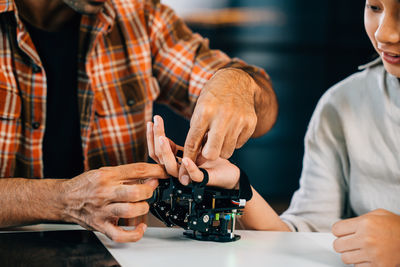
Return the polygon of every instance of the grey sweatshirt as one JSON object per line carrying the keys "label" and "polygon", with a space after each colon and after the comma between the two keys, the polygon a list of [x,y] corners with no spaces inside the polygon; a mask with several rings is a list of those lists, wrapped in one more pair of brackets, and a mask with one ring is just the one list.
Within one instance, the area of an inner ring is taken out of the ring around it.
{"label": "grey sweatshirt", "polygon": [[379,208],[385,209],[400,215],[400,85],[397,78],[386,72],[380,59],[365,66],[363,71],[355,74],[338,84],[326,92],[319,102],[309,125],[305,140],[305,152],[299,190],[293,196],[290,207],[281,217],[293,231],[330,231],[333,224],[342,219],[361,215]]}

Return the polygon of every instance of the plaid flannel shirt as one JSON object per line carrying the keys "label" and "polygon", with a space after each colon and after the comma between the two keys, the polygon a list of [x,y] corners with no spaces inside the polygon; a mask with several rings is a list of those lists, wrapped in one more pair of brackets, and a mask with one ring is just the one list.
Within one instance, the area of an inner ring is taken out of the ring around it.
{"label": "plaid flannel shirt", "polygon": [[[197,34],[193,34],[171,9],[153,0],[108,0],[101,12],[95,15],[83,15],[81,19],[78,61],[78,88],[70,88],[78,91],[78,97],[84,165],[86,170],[147,160],[145,129],[145,122],[152,120],[152,103],[156,100],[167,104],[176,111],[185,116],[190,117],[199,94],[204,85],[217,70],[226,67],[236,67],[247,71],[261,85],[268,82],[268,77],[265,72],[236,59],[231,59],[222,52],[209,49],[207,41]],[[46,76],[41,61],[27,30],[20,18],[14,0],[0,0],[0,177],[43,178],[42,143],[45,130],[46,110]]]}

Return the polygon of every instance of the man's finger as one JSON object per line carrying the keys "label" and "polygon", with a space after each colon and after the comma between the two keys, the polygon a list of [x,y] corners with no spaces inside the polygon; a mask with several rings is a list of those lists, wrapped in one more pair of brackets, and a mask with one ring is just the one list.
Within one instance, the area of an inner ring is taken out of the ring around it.
{"label": "man's finger", "polygon": [[147,202],[143,201],[142,202],[132,203],[113,203],[107,206],[106,208],[106,212],[112,216],[115,216],[119,218],[133,218],[147,214],[149,211],[149,206]]}
{"label": "man's finger", "polygon": [[253,134],[255,130],[255,128],[251,128],[247,126],[244,128],[243,128],[237,139],[237,141],[236,148],[238,149],[242,147],[250,138]]}
{"label": "man's finger", "polygon": [[165,171],[163,167],[157,164],[143,163],[133,163],[131,164],[122,165],[115,167],[119,172],[121,180],[141,179],[148,178],[168,178],[168,174]]}
{"label": "man's finger", "polygon": [[194,122],[192,126],[190,127],[184,146],[184,157],[187,157],[195,161],[202,145],[203,138],[206,133],[208,129],[208,124],[205,124],[201,122]]}
{"label": "man's finger", "polygon": [[142,238],[147,227],[146,225],[142,223],[137,226],[134,230],[126,230],[113,224],[109,222],[107,222],[104,227],[104,234],[110,238],[112,240],[116,242],[122,243],[131,242],[136,242],[140,240]]}
{"label": "man's finger", "polygon": [[144,182],[144,184],[149,185],[154,191],[158,186],[159,184],[158,179],[152,178],[148,179],[147,178]]}
{"label": "man's finger", "polygon": [[208,137],[202,151],[202,156],[209,160],[216,160],[220,155],[221,151],[227,132],[225,125],[218,125],[218,123],[211,125],[210,129],[208,133]]}
{"label": "man's finger", "polygon": [[182,159],[182,162],[190,177],[190,179],[196,182],[202,182],[204,178],[204,175],[199,169],[194,162],[190,159],[185,157],[185,158]]}
{"label": "man's finger", "polygon": [[236,148],[238,140],[238,138],[241,132],[241,129],[238,129],[236,128],[228,132],[227,136],[225,138],[221,151],[220,155],[222,158],[229,159],[233,154]]}
{"label": "man's finger", "polygon": [[335,236],[340,237],[348,235],[353,234],[355,233],[358,227],[359,216],[355,218],[353,218],[340,221],[334,224],[332,228],[332,232]]}
{"label": "man's finger", "polygon": [[[191,118],[189,131],[185,140],[183,157],[187,157],[195,161],[201,149],[203,142],[208,130],[209,126],[209,114],[204,114],[200,107],[200,110],[198,105],[197,105],[194,111],[192,118]],[[188,173],[182,164],[179,170],[179,179],[181,183],[185,185],[190,182],[182,179],[183,176],[188,177]]]}
{"label": "man's finger", "polygon": [[112,195],[110,199],[111,202],[137,202],[145,200],[150,198],[153,194],[154,189],[150,186],[146,184],[133,184],[131,185],[120,185],[115,188]]}

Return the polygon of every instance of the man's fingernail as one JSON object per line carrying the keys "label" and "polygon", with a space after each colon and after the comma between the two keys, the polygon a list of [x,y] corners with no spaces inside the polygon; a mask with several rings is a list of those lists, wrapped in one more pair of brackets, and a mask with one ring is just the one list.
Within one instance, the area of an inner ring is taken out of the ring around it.
{"label": "man's fingernail", "polygon": [[147,227],[147,225],[145,223],[143,226],[143,231],[146,231]]}
{"label": "man's fingernail", "polygon": [[181,183],[184,185],[188,185],[189,183],[189,176],[187,175],[183,175],[181,178]]}
{"label": "man's fingernail", "polygon": [[158,124],[158,120],[156,116],[154,116],[153,119],[154,121],[154,125],[157,126]]}
{"label": "man's fingernail", "polygon": [[186,159],[188,158],[183,158],[182,161],[185,166],[188,166],[189,164],[188,160]]}

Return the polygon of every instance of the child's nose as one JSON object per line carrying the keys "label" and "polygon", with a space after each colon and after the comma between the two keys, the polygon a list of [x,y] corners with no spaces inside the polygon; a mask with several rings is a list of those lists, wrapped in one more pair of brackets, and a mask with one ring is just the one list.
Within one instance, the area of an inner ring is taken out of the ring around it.
{"label": "child's nose", "polygon": [[390,15],[385,15],[382,19],[376,32],[375,33],[375,37],[378,43],[399,43],[400,41],[400,20],[396,17],[398,16]]}

